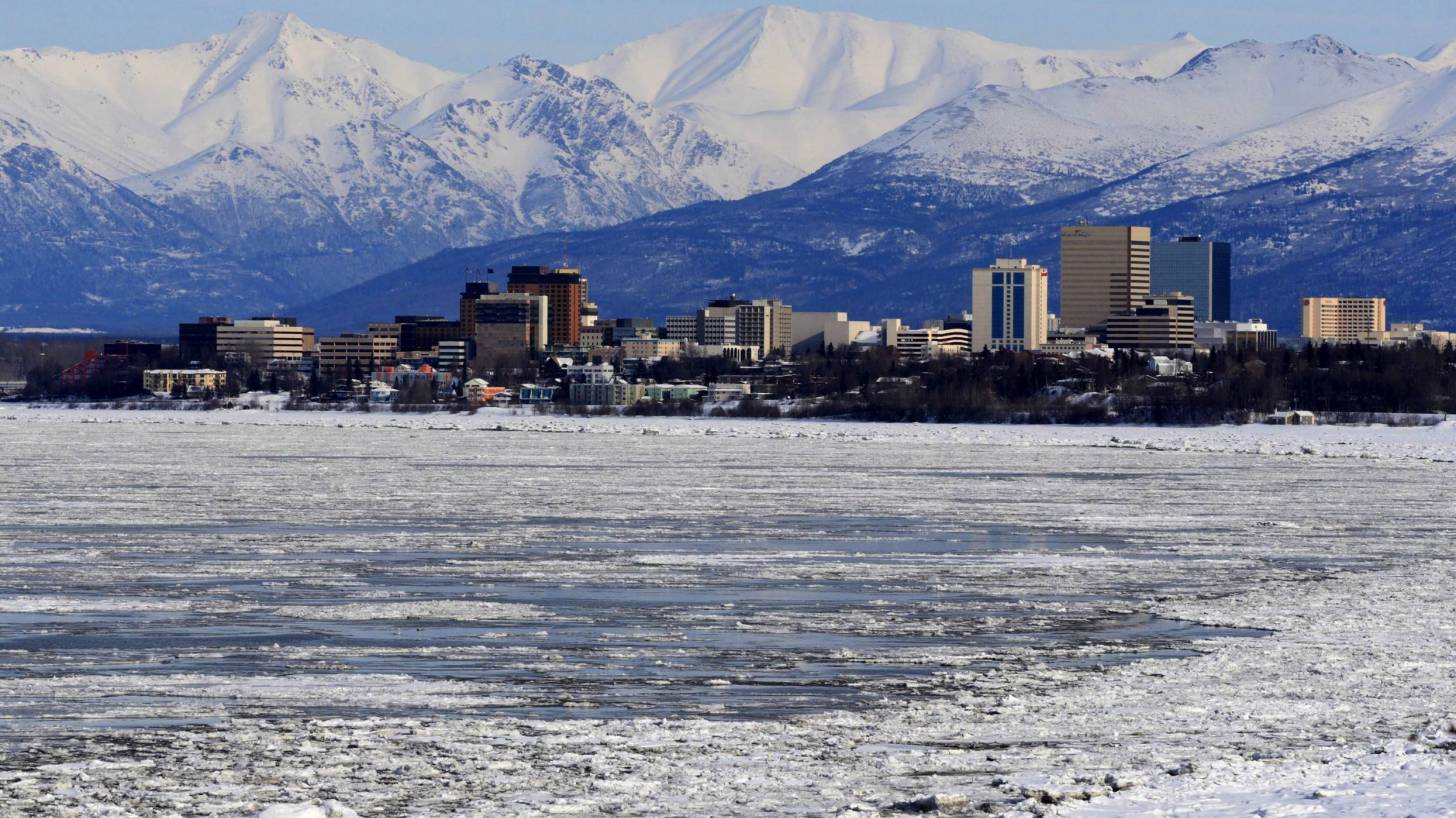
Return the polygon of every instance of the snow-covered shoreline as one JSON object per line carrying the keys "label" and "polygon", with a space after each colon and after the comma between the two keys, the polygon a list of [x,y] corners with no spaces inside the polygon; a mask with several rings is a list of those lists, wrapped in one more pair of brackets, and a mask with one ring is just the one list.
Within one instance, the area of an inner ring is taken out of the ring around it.
{"label": "snow-covered shoreline", "polygon": [[[0,481],[0,563],[14,558],[18,527],[38,515],[74,516],[74,502],[26,495],[40,475],[56,494],[74,498],[96,477],[123,478],[133,470],[94,459],[118,448],[180,465],[181,455],[145,454],[157,443],[224,454],[258,447],[261,456],[337,450],[450,456],[503,473],[492,503],[506,513],[539,496],[526,482],[536,463],[560,463],[559,490],[591,497],[593,511],[640,522],[645,537],[690,537],[706,525],[727,536],[803,537],[805,504],[828,518],[902,516],[941,531],[990,524],[1101,535],[1143,544],[1169,557],[1141,568],[1095,549],[1038,557],[1030,575],[1078,591],[1127,569],[1164,573],[1170,586],[1136,609],[1182,620],[1272,630],[1267,638],[1200,641],[1196,657],[1120,664],[1091,675],[1026,656],[1019,667],[947,668],[921,697],[865,711],[834,711],[771,722],[686,719],[420,719],[228,720],[220,726],[97,737],[36,757],[0,757],[0,792],[38,816],[111,805],[136,814],[252,814],[271,804],[337,800],[362,815],[529,814],[560,812],[643,814],[820,814],[937,807],[948,813],[992,802],[1014,814],[1159,815],[1331,814],[1448,816],[1456,796],[1456,762],[1449,735],[1456,690],[1456,614],[1450,602],[1456,509],[1447,492],[1456,443],[1454,428],[1228,427],[1197,429],[977,426],[475,415],[444,416],[0,409],[11,479]],[[494,515],[502,539],[587,535],[587,516],[563,507],[561,522]],[[87,502],[97,522],[150,516],[150,508],[119,496]],[[238,501],[265,496],[269,487],[246,482],[261,469],[236,475]],[[575,482],[593,464],[614,474],[607,485]],[[676,508],[694,485],[712,504]],[[330,683],[298,676],[290,697]],[[390,495],[413,498],[424,484],[399,482]],[[97,469],[94,475],[61,475],[59,465]],[[181,487],[179,497],[208,496],[205,487]],[[443,508],[455,498],[452,487],[439,485]]]}

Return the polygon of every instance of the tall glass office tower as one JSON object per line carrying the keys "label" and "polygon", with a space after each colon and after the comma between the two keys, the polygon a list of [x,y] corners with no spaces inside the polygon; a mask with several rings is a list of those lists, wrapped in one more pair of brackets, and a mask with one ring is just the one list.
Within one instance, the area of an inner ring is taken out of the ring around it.
{"label": "tall glass office tower", "polygon": [[1152,242],[1151,256],[1150,293],[1155,294],[1178,292],[1193,296],[1195,319],[1199,321],[1226,321],[1231,319],[1230,310],[1231,251],[1229,243],[1204,239],[1200,236],[1185,236],[1176,241]]}

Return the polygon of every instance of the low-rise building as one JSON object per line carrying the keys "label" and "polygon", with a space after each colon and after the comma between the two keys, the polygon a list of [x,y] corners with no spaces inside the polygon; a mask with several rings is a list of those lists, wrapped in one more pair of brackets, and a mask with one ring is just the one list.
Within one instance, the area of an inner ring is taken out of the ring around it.
{"label": "low-rise building", "polygon": [[1141,298],[1140,304],[1132,312],[1112,315],[1106,319],[1107,344],[1113,348],[1154,350],[1161,349],[1190,348],[1194,347],[1194,303],[1193,298],[1178,292]]}
{"label": "low-rise building", "polygon": [[186,394],[194,391],[219,393],[226,387],[227,375],[225,371],[210,369],[149,369],[143,371],[143,388],[154,395],[171,396],[179,387]]}
{"label": "low-rise building", "polygon": [[792,312],[792,337],[791,353],[797,355],[817,353],[830,348],[842,349],[851,345],[855,338],[871,329],[871,322],[850,320],[846,312]]}
{"label": "low-rise building", "polygon": [[360,333],[345,333],[340,335],[321,338],[318,342],[319,369],[325,374],[331,376],[351,376],[355,370],[365,373],[378,369],[392,362],[397,354],[396,340],[386,336],[372,336]]}
{"label": "low-rise building", "polygon": [[708,387],[701,384],[647,384],[644,389],[644,397],[649,400],[661,402],[690,400],[700,398],[708,391]]}
{"label": "low-rise building", "polygon": [[626,359],[678,358],[683,355],[685,342],[678,340],[663,339],[654,337],[627,337],[620,340],[621,356]]}
{"label": "low-rise building", "polygon": [[1154,374],[1160,377],[1170,377],[1191,374],[1194,368],[1190,361],[1158,355],[1149,357],[1148,364],[1148,369]]}
{"label": "low-rise building", "polygon": [[261,368],[272,360],[293,360],[301,358],[315,347],[314,331],[310,328],[299,326],[294,318],[259,317],[215,326],[216,350],[219,356],[240,356],[254,366]]}
{"label": "low-rise building", "polygon": [[620,378],[612,378],[604,382],[597,381],[573,382],[570,386],[570,402],[577,405],[614,406],[628,405],[639,401],[644,397],[645,389],[643,385],[630,383]]}

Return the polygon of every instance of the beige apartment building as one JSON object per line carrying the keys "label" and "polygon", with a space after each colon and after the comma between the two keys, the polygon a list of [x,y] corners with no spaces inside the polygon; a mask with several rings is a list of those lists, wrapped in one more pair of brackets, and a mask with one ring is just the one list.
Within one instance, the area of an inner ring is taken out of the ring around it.
{"label": "beige apartment building", "polygon": [[294,321],[284,319],[256,318],[218,325],[216,329],[217,354],[224,355],[230,353],[246,355],[252,364],[260,366],[272,360],[298,360],[314,348],[314,332],[312,328],[298,326]]}
{"label": "beige apartment building", "polygon": [[972,352],[1005,350],[1020,351],[1040,349],[1048,340],[1048,270],[1038,265],[1030,264],[1027,259],[1011,259],[997,258],[992,266],[974,269],[972,275],[972,301],[973,313],[971,347]]}
{"label": "beige apartment building", "polygon": [[1088,328],[1105,326],[1109,316],[1133,312],[1149,293],[1150,277],[1151,229],[1143,226],[1094,226],[1080,224],[1062,228],[1060,237],[1061,255],[1060,294],[1061,301],[1060,324],[1066,327]]}
{"label": "beige apartment building", "polygon": [[210,390],[215,393],[220,393],[227,384],[227,375],[226,371],[207,369],[152,369],[143,371],[143,388],[154,395],[170,396],[179,384],[183,390]]}
{"label": "beige apartment building", "polygon": [[1302,300],[1302,336],[1315,341],[1346,342],[1357,342],[1378,340],[1387,330],[1386,299],[1381,297],[1307,297]]}

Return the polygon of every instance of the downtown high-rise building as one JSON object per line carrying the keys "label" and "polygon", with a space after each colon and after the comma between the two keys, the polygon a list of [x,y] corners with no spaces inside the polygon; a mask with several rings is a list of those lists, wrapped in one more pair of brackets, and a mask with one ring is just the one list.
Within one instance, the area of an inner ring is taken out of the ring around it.
{"label": "downtown high-rise building", "polygon": [[553,268],[541,266],[513,266],[508,278],[507,292],[544,296],[548,299],[549,323],[546,342],[549,346],[574,347],[580,343],[583,312],[588,303],[587,281],[578,268]]}
{"label": "downtown high-rise building", "polygon": [[1231,249],[1229,243],[1204,239],[1200,236],[1184,236],[1175,241],[1157,241],[1151,245],[1150,293],[1180,292],[1193,298],[1195,317],[1198,321],[1230,321]]}
{"label": "downtown high-rise building", "polygon": [[1110,316],[1129,313],[1140,306],[1150,291],[1150,260],[1151,230],[1144,226],[1095,226],[1079,224],[1061,228],[1060,321],[1061,326],[1083,328],[1104,327]]}
{"label": "downtown high-rise building", "polygon": [[1027,259],[998,259],[992,266],[974,269],[972,275],[972,305],[973,311],[971,347],[973,352],[1005,350],[1019,351],[1039,349],[1047,341],[1048,323],[1048,271],[1039,265],[1029,264]]}

